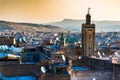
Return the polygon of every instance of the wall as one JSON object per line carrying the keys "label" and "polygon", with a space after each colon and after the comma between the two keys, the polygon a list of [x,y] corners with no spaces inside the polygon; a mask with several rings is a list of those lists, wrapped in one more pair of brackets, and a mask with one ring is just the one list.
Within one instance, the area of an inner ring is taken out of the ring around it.
{"label": "wall", "polygon": [[43,75],[44,76],[40,79],[40,77],[38,80],[70,80],[70,75],[68,74],[47,74]]}
{"label": "wall", "polygon": [[92,58],[89,58],[85,57],[85,58],[74,60],[72,62],[72,66],[81,66],[93,69],[97,69],[106,70],[113,70],[113,64],[110,62],[105,60],[101,60]]}
{"label": "wall", "polygon": [[[103,74],[101,73],[106,74],[106,70],[107,70],[111,73],[108,75],[111,79],[109,80],[120,80],[120,64],[114,64],[110,62],[105,60],[102,60],[90,58],[85,57],[87,58],[85,58],[74,60],[72,62],[72,66],[80,66],[89,68],[93,70],[93,71],[96,70],[100,70],[103,72],[100,72],[100,76],[101,75]],[[86,71],[84,72],[83,70],[83,75],[85,72],[88,73]],[[100,80],[102,79],[98,79],[96,80]],[[93,74],[91,71],[90,73]],[[88,74],[86,75],[89,75],[89,72]],[[110,74],[111,76],[109,76]],[[104,80],[103,78],[102,80]],[[97,76],[97,73],[96,74]],[[112,72],[112,75],[111,74]]]}
{"label": "wall", "polygon": [[2,75],[5,76],[22,76],[23,74],[23,76],[27,75],[31,75],[31,76],[35,75],[40,71],[39,66],[38,66],[35,64],[10,64],[8,65],[1,65],[0,68],[1,66]]}
{"label": "wall", "polygon": [[93,80],[95,77],[95,80],[113,80],[112,77],[112,72],[110,71],[94,70],[90,71],[92,70],[87,70],[85,71],[73,71],[72,73],[71,80]]}
{"label": "wall", "polygon": [[114,69],[113,72],[113,80],[120,80],[120,64],[114,64],[113,69]]}

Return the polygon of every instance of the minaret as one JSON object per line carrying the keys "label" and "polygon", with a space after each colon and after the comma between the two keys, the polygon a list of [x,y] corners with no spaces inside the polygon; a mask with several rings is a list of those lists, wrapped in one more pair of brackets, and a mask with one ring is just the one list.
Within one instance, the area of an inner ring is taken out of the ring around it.
{"label": "minaret", "polygon": [[91,23],[91,15],[89,14],[90,12],[90,8],[88,8],[88,14],[86,16],[86,25],[90,25]]}
{"label": "minaret", "polygon": [[64,47],[64,35],[65,34],[61,33],[60,44],[61,47]]}
{"label": "minaret", "polygon": [[81,30],[82,34],[81,32],[82,36],[82,53],[84,57],[87,56],[93,56],[94,54],[94,50],[95,36],[95,24],[91,24],[91,17],[90,12],[90,8],[88,8],[88,12],[86,16],[86,23],[84,24],[83,22],[82,27],[82,32]]}

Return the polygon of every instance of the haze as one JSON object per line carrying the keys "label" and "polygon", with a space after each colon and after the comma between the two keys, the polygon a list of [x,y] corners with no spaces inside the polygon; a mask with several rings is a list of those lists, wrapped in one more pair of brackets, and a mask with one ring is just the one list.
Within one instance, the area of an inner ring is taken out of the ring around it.
{"label": "haze", "polygon": [[26,22],[43,23],[57,21],[58,21],[62,20],[66,18],[69,19],[85,19],[85,16],[87,12],[87,8],[90,7],[91,7],[91,11],[92,19],[95,20],[115,20],[120,21],[120,0],[0,0],[0,20],[14,21],[17,22]]}

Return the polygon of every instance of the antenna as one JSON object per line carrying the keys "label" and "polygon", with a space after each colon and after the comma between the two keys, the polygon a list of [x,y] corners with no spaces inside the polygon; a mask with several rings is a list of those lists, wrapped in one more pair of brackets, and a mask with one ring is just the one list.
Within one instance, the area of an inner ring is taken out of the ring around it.
{"label": "antenna", "polygon": [[44,73],[46,73],[46,70],[44,66],[41,66],[41,71]]}
{"label": "antenna", "polygon": [[88,7],[88,15],[90,13],[90,9],[92,8]]}

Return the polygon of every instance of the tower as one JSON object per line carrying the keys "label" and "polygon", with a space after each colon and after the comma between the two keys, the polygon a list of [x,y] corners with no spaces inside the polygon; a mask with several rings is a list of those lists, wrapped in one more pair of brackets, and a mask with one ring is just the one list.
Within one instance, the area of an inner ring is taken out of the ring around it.
{"label": "tower", "polygon": [[64,47],[64,35],[65,34],[61,33],[60,44],[61,47]]}
{"label": "tower", "polygon": [[82,53],[84,57],[86,56],[90,56],[94,55],[94,50],[95,36],[95,24],[91,24],[91,17],[90,12],[90,8],[88,8],[88,12],[86,16],[86,23],[83,23],[82,26],[82,32],[81,30],[82,34]]}

